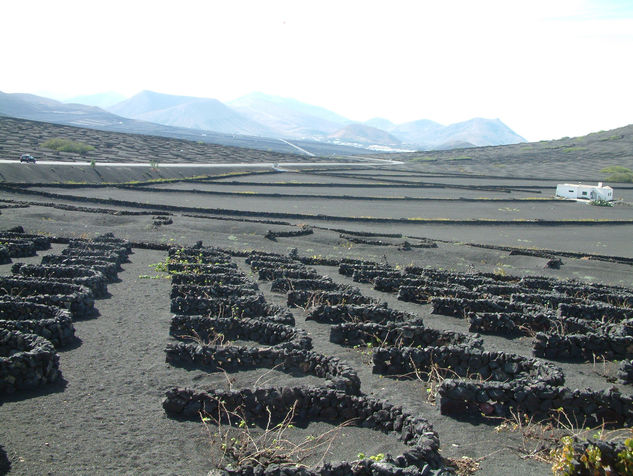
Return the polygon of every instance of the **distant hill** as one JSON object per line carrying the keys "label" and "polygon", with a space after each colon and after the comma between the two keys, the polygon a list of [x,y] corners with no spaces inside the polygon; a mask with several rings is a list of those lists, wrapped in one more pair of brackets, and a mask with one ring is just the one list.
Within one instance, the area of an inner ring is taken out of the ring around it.
{"label": "distant hill", "polygon": [[336,139],[343,142],[363,144],[366,145],[377,145],[396,146],[401,144],[400,140],[387,132],[383,130],[362,124],[351,124],[328,136],[331,139]]}
{"label": "distant hill", "polygon": [[602,173],[603,169],[611,167],[622,167],[633,169],[633,124],[616,129],[596,132],[578,137],[567,137],[556,140],[530,142],[493,146],[471,147],[463,149],[442,150],[439,147],[435,150],[400,153],[379,154],[380,157],[411,162],[413,164],[422,164],[427,171],[440,170],[449,164],[464,173],[483,173],[492,176],[511,176],[522,167],[525,176],[538,177],[570,182],[584,181],[589,182],[608,181],[611,173]]}
{"label": "distant hill", "polygon": [[364,122],[364,124],[368,126],[383,130],[389,132],[395,128],[396,124],[387,119],[383,118],[373,118]]}
{"label": "distant hill", "polygon": [[397,125],[390,130],[391,133],[400,139],[404,143],[417,145],[423,148],[430,148],[435,144],[446,142],[446,140],[436,138],[437,134],[445,127],[437,122],[425,119],[413,121]]}
{"label": "distant hill", "polygon": [[459,149],[472,148],[476,147],[475,145],[469,142],[456,140],[458,141],[451,141],[435,146],[432,150],[438,151]]}
{"label": "distant hill", "polygon": [[97,107],[78,104],[67,104],[51,99],[35,95],[18,93],[10,94],[0,92],[0,114],[19,118],[79,126],[90,127],[97,125],[102,126],[118,125],[122,123],[123,118],[107,112]]}
{"label": "distant hill", "polygon": [[105,93],[100,93],[89,95],[78,96],[61,101],[67,103],[83,104],[84,105],[95,106],[104,109],[109,107],[126,99],[126,97],[118,93],[112,92]]}
{"label": "distant hill", "polygon": [[445,141],[460,141],[467,142],[476,146],[483,146],[512,144],[526,142],[524,138],[514,132],[499,119],[491,119],[476,118],[466,121],[449,125],[437,136]]}
{"label": "distant hill", "polygon": [[230,134],[240,134],[258,136],[274,137],[275,133],[270,129],[239,114],[216,99],[169,95],[148,91],[142,91],[131,98],[110,107],[109,111],[121,116],[171,126],[205,130]]}
{"label": "distant hill", "polygon": [[[101,130],[105,131],[158,136],[190,140],[200,142],[285,153],[297,153],[301,150],[276,138],[258,137],[236,134],[226,134],[210,131],[170,126],[122,117],[96,107],[77,104],[67,104],[51,99],[29,94],[12,93],[12,94],[0,92],[0,116],[5,116],[35,121]],[[356,148],[327,143],[322,143],[311,141],[292,141],[295,145],[313,154],[322,156],[353,154],[358,153]]]}
{"label": "distant hill", "polygon": [[253,93],[228,103],[229,106],[242,115],[274,130],[282,137],[293,138],[322,138],[339,130],[351,121],[329,110],[291,99],[268,95],[261,93]]}
{"label": "distant hill", "polygon": [[[68,104],[28,94],[0,94],[0,114],[28,119],[80,126],[186,138],[202,136],[206,142],[213,141],[226,145],[240,145],[265,141],[268,149],[277,150],[280,146],[275,140],[309,141],[312,148],[315,142],[322,144],[317,149],[330,150],[340,142],[354,143],[361,147],[375,146],[389,148],[397,144],[408,150],[427,150],[520,143],[526,141],[498,119],[477,118],[446,126],[431,120],[423,119],[396,125],[385,118],[374,118],[361,125],[370,129],[361,129],[359,124],[347,129],[354,122],[327,109],[291,99],[257,93],[249,94],[226,105],[216,99],[171,95],[148,91],[143,91],[104,110],[97,107],[74,103]],[[75,99],[86,102],[106,100],[108,93]],[[244,146],[259,148],[261,144]]]}
{"label": "distant hill", "polygon": [[401,124],[393,128],[390,133],[402,140],[403,143],[419,145],[426,149],[446,148],[450,143],[461,144],[466,143],[472,146],[500,145],[525,142],[524,138],[518,135],[498,119],[490,119],[477,118],[445,126],[431,120],[420,120]]}

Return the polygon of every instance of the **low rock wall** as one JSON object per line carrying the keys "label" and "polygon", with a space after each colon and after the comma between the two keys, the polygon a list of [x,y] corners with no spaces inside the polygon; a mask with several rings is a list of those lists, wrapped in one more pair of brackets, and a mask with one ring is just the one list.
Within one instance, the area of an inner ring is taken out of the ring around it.
{"label": "low rock wall", "polygon": [[613,389],[608,391],[574,390],[561,386],[564,382],[562,370],[550,363],[501,352],[488,352],[460,346],[421,349],[413,348],[380,348],[373,350],[374,372],[391,375],[402,375],[428,373],[431,369],[449,377],[441,382],[438,388],[441,413],[453,415],[481,414],[507,417],[514,411],[545,418],[563,409],[567,418],[584,426],[592,426],[607,423],[627,426],[633,424],[633,396],[621,394]]}
{"label": "low rock wall", "polygon": [[97,260],[117,263],[118,269],[121,269],[120,264],[127,262],[127,257],[121,256],[121,255],[104,250],[94,250],[90,248],[66,248],[61,251],[62,256],[73,258],[77,257],[85,259],[95,259]]}
{"label": "low rock wall", "polygon": [[75,284],[84,286],[90,289],[97,300],[108,296],[107,283],[106,277],[100,272],[87,267],[79,266],[42,265],[17,263],[12,266],[12,272],[14,275],[34,278],[39,278],[52,279],[57,281]]}
{"label": "low rock wall", "polygon": [[72,254],[72,250],[77,250],[88,251],[92,253],[101,252],[118,255],[123,260],[120,262],[129,262],[128,255],[130,254],[128,250],[127,246],[116,243],[100,242],[81,240],[69,240],[68,248]]}
{"label": "low rock wall", "polygon": [[242,297],[256,295],[258,291],[257,284],[253,283],[235,285],[227,284],[200,285],[186,284],[172,284],[171,293],[171,298],[184,297],[184,298],[201,296],[208,299],[219,298],[225,298],[236,299]]}
{"label": "low rock wall", "polygon": [[542,418],[557,414],[562,409],[569,420],[587,427],[597,427],[603,424],[623,426],[630,426],[633,422],[633,397],[613,391],[572,390],[568,388],[539,383],[499,384],[492,382],[477,383],[452,380],[446,380],[439,386],[440,402],[440,410],[443,414],[458,415],[477,414],[494,415],[507,417],[518,412]]}
{"label": "low rock wall", "polygon": [[75,330],[72,322],[72,318],[69,312],[58,307],[13,300],[0,300],[0,329],[14,330],[38,335],[47,339],[56,347],[63,347],[70,344],[74,341]]}
{"label": "low rock wall", "polygon": [[470,322],[469,331],[498,335],[506,337],[517,337],[525,335],[530,335],[536,332],[543,332],[548,331],[553,327],[553,323],[558,321],[554,315],[541,313],[536,314],[512,313],[496,313],[484,312],[474,313],[472,312],[467,315]]}
{"label": "low rock wall", "polygon": [[170,335],[180,339],[199,339],[205,342],[214,341],[220,333],[224,339],[233,340],[247,340],[257,342],[263,345],[272,346],[280,346],[291,349],[311,349],[312,343],[306,332],[290,325],[264,321],[259,319],[246,319],[214,318],[202,316],[174,315],[170,327]]}
{"label": "low rock wall", "polygon": [[61,375],[59,368],[59,357],[51,343],[45,338],[32,334],[27,334],[14,330],[0,329],[0,393],[12,393],[18,390],[34,389],[39,386],[57,381]]}
{"label": "low rock wall", "polygon": [[248,263],[254,272],[264,269],[294,270],[305,270],[306,266],[301,263],[292,261],[287,261],[291,258],[283,259],[284,257],[277,259],[265,256],[261,257],[252,257]]}
{"label": "low rock wall", "polygon": [[170,273],[197,274],[209,274],[232,273],[237,273],[237,265],[234,263],[211,264],[178,262],[169,262],[167,268]]}
{"label": "low rock wall", "polygon": [[418,316],[408,313],[388,308],[385,306],[369,306],[341,305],[335,306],[321,305],[312,309],[305,320],[312,320],[323,323],[338,324],[344,322],[372,322],[380,324],[391,322],[421,321]]}
{"label": "low rock wall", "polygon": [[420,319],[419,324],[406,324],[345,323],[332,326],[330,332],[330,341],[336,344],[348,346],[367,345],[386,347],[392,346],[403,347],[421,347],[451,345],[468,345],[479,348],[482,344],[482,340],[476,336],[456,332],[425,328]]}
{"label": "low rock wall", "polygon": [[569,304],[561,303],[558,307],[559,315],[587,319],[592,319],[615,322],[633,318],[633,308],[625,308],[613,306],[606,304],[601,304],[595,303],[586,305],[580,304]]}
{"label": "low rock wall", "polygon": [[1,239],[2,246],[6,248],[11,258],[20,258],[36,256],[37,250],[33,241],[24,239]]}
{"label": "low rock wall", "polygon": [[47,250],[51,248],[51,241],[49,237],[41,235],[29,234],[17,232],[3,231],[5,232],[0,232],[0,242],[7,240],[26,240],[32,242],[34,247],[38,251],[43,251]]}
{"label": "low rock wall", "polygon": [[0,276],[0,296],[5,296],[25,301],[56,306],[69,310],[74,319],[89,317],[94,313],[94,299],[92,291],[84,286],[51,280],[28,278],[4,277]]}
{"label": "low rock wall", "polygon": [[265,238],[275,241],[279,237],[296,237],[309,235],[313,234],[313,229],[309,227],[303,227],[298,230],[280,231],[276,231],[270,230],[266,233]]}
{"label": "low rock wall", "polygon": [[444,297],[435,297],[431,300],[433,307],[432,313],[461,318],[465,318],[471,312],[485,312],[500,313],[523,312],[527,309],[525,305],[516,304],[506,300],[484,299],[468,299]]}
{"label": "low rock wall", "polygon": [[290,325],[294,325],[294,319],[291,313],[285,312],[279,307],[268,304],[262,294],[241,297],[237,298],[219,298],[211,299],[200,297],[186,297],[188,298],[177,297],[171,300],[171,312],[178,314],[195,315],[204,315],[218,317],[247,318],[260,318]]}
{"label": "low rock wall", "polygon": [[[401,455],[396,456],[386,455],[381,469],[391,464],[403,468],[414,465],[418,470],[442,467],[442,459],[439,453],[439,437],[428,421],[416,415],[404,411],[401,407],[365,396],[350,395],[325,388],[284,387],[234,391],[212,390],[208,392],[184,388],[174,388],[168,391],[163,402],[163,407],[167,414],[176,417],[199,420],[201,414],[217,415],[223,412],[219,406],[221,401],[225,409],[231,412],[242,410],[246,421],[266,424],[262,417],[267,414],[266,408],[271,412],[273,425],[282,421],[294,407],[293,424],[304,425],[313,421],[326,421],[334,424],[346,422],[384,433],[395,432],[400,440],[412,448]],[[245,474],[254,474],[251,466]],[[393,474],[381,472],[375,474]],[[228,423],[239,424],[235,421]]]}
{"label": "low rock wall", "polygon": [[415,373],[428,373],[432,370],[440,372],[449,377],[461,377],[478,380],[476,384],[486,384],[490,380],[500,383],[518,384],[524,386],[526,382],[535,383],[544,383],[557,386],[564,383],[564,375],[562,370],[554,365],[546,362],[509,353],[494,351],[484,351],[476,347],[461,345],[419,348],[406,347],[400,348],[376,348],[373,355],[374,373],[386,375],[405,375]]}
{"label": "low rock wall", "polygon": [[578,298],[567,296],[562,294],[542,293],[529,293],[522,292],[518,293],[514,293],[510,295],[510,301],[514,303],[521,304],[537,305],[553,309],[558,309],[559,304],[563,303],[568,304],[575,304],[583,302],[583,300]]}
{"label": "low rock wall", "polygon": [[263,268],[258,270],[258,279],[264,281],[273,281],[277,279],[314,279],[318,278],[318,274],[314,270],[300,269],[285,269],[267,268]]}
{"label": "low rock wall", "polygon": [[0,245],[0,264],[7,264],[12,262],[12,260],[9,251],[7,247],[1,244]]}
{"label": "low rock wall", "polygon": [[172,285],[193,285],[204,286],[220,284],[227,285],[248,285],[253,283],[245,276],[240,274],[237,274],[235,269],[231,268],[231,272],[207,273],[176,273],[171,276]]}
{"label": "low rock wall", "polygon": [[11,467],[11,463],[6,452],[4,448],[0,444],[0,475],[4,475],[8,473],[10,471]]}
{"label": "low rock wall", "polygon": [[629,359],[625,359],[620,363],[618,371],[618,379],[623,382],[627,384],[633,384],[633,361]]}
{"label": "low rock wall", "polygon": [[283,348],[256,348],[228,345],[203,345],[181,342],[174,344],[168,344],[166,351],[166,361],[173,365],[200,366],[207,370],[215,372],[222,371],[230,372],[258,368],[267,368],[282,371],[316,376],[328,380],[324,386],[355,395],[360,394],[360,381],[356,373],[352,368],[333,357],[328,357],[312,351]]}
{"label": "low rock wall", "polygon": [[633,336],[606,335],[595,333],[591,333],[580,335],[565,335],[538,333],[535,337],[533,345],[533,355],[553,360],[592,361],[598,356],[608,360],[633,358]]}
{"label": "low rock wall", "polygon": [[312,279],[295,279],[281,278],[273,281],[271,287],[271,291],[285,293],[291,290],[318,290],[331,291],[338,290],[342,287],[328,278]]}
{"label": "low rock wall", "polygon": [[349,277],[353,276],[355,272],[362,271],[380,271],[391,272],[395,271],[393,268],[382,266],[376,263],[372,263],[360,261],[355,261],[345,260],[340,263],[338,270],[339,274]]}
{"label": "low rock wall", "polygon": [[420,286],[400,286],[398,289],[397,299],[402,301],[422,304],[426,304],[430,302],[433,297],[449,297],[473,300],[477,299],[481,296],[480,293],[466,290],[460,287]]}
{"label": "low rock wall", "polygon": [[399,277],[400,273],[396,271],[387,271],[379,269],[372,270],[355,270],[352,276],[352,280],[355,282],[364,283],[372,283],[376,278],[395,277]]}
{"label": "low rock wall", "polygon": [[287,303],[288,307],[314,307],[322,304],[326,304],[331,306],[344,304],[361,305],[366,304],[373,305],[377,304],[376,300],[365,296],[357,292],[325,291],[297,291],[293,290],[288,292]]}
{"label": "low rock wall", "polygon": [[73,266],[86,267],[101,272],[109,283],[117,281],[119,268],[116,263],[102,260],[75,257],[75,258],[62,255],[44,255],[41,260],[42,265]]}

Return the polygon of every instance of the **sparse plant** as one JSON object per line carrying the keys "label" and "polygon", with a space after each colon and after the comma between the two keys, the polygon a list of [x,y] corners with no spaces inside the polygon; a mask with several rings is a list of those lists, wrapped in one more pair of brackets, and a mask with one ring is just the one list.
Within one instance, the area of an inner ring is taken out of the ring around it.
{"label": "sparse plant", "polygon": [[379,462],[383,461],[385,457],[384,453],[379,453],[375,455],[373,455],[367,456],[365,453],[361,452],[357,454],[357,458],[360,460],[368,459],[372,461]]}
{"label": "sparse plant", "polygon": [[474,458],[466,456],[463,456],[459,458],[444,458],[444,463],[454,469],[457,476],[469,476],[477,472],[480,468],[480,463],[487,457]]}
{"label": "sparse plant", "polygon": [[218,467],[230,465],[234,467],[249,466],[267,466],[273,464],[285,466],[307,466],[303,463],[307,458],[320,455],[319,465],[323,463],[340,431],[351,424],[351,419],[319,435],[309,435],[301,441],[293,441],[286,433],[295,428],[294,423],[296,408],[296,401],[290,408],[280,421],[276,423],[270,408],[266,407],[266,423],[260,427],[247,419],[243,408],[229,409],[223,401],[219,401],[216,415],[201,413],[201,419],[212,446],[220,449],[223,455]]}
{"label": "sparse plant", "polygon": [[362,362],[367,365],[372,365],[373,359],[374,348],[373,344],[370,342],[364,345],[354,345],[352,349],[356,351],[360,354]]}

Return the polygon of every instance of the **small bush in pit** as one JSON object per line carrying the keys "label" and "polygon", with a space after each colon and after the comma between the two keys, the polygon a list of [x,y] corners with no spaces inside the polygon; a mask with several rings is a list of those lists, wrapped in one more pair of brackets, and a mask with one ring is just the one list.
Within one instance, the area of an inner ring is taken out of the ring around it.
{"label": "small bush in pit", "polygon": [[267,416],[266,424],[260,429],[252,422],[247,421],[243,409],[229,410],[223,401],[219,401],[217,415],[201,414],[201,419],[209,436],[212,447],[219,447],[222,453],[222,459],[217,467],[266,466],[273,464],[289,466],[307,466],[303,463],[308,457],[321,456],[316,466],[321,465],[328,454],[339,432],[353,421],[345,422],[320,435],[309,435],[299,442],[294,442],[287,435],[288,431],[294,429],[293,421],[295,417],[296,403],[289,409],[281,422],[274,424],[272,413],[268,407],[266,408]]}
{"label": "small bush in pit", "polygon": [[90,151],[94,150],[93,146],[84,143],[73,141],[68,139],[60,138],[54,138],[46,141],[42,144],[42,147],[58,151],[59,152],[69,152],[81,154],[85,154]]}

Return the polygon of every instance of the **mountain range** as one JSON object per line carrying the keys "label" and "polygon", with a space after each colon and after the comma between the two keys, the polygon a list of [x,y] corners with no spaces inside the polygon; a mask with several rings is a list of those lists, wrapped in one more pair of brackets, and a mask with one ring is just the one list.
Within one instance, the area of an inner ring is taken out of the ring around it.
{"label": "mountain range", "polygon": [[111,104],[121,97],[112,92],[72,98],[63,103],[34,95],[0,93],[0,114],[29,119],[113,130],[181,137],[189,134],[195,137],[210,135],[226,141],[230,138],[241,137],[298,140],[338,146],[347,146],[384,150],[434,150],[519,143],[526,141],[498,119],[476,118],[446,126],[427,119],[397,124],[383,118],[375,118],[363,123],[355,122],[329,110],[292,99],[258,93],[253,93],[225,104],[216,99],[163,94],[151,91],[143,91],[130,98]]}
{"label": "mountain range", "polygon": [[329,141],[364,147],[373,146],[394,146],[411,149],[448,149],[452,143],[470,147],[525,142],[524,138],[518,135],[498,119],[477,118],[446,126],[426,119],[399,124],[394,124],[386,119],[376,118],[364,123],[357,123],[329,110],[292,99],[258,93],[253,93],[224,104],[214,99],[167,95],[144,90],[131,98],[107,109],[111,112],[125,117],[167,125],[210,130],[221,132],[304,140]]}

